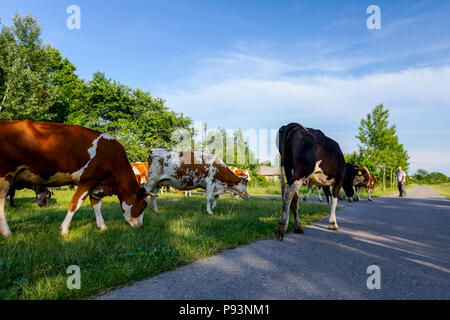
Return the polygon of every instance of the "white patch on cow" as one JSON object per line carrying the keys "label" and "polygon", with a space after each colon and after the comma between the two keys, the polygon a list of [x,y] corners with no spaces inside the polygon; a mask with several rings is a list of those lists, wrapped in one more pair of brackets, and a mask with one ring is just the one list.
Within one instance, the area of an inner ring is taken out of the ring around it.
{"label": "white patch on cow", "polygon": [[362,186],[366,187],[367,185],[367,183],[365,179],[364,175],[358,176],[360,175],[356,175],[354,179],[353,184],[355,186]]}
{"label": "white patch on cow", "polygon": [[[131,210],[133,206],[134,205],[128,205],[124,200],[121,205],[123,210],[125,220],[129,223],[131,227],[141,227],[142,225],[142,217],[135,218],[131,216]],[[143,213],[140,215],[143,216]]]}
{"label": "white patch on cow", "polygon": [[324,202],[323,201],[321,194],[321,188],[318,188],[318,198],[320,202]]}
{"label": "white patch on cow", "polygon": [[338,200],[336,197],[332,197],[331,199],[330,210],[330,215],[329,219],[330,227],[333,226],[337,231],[338,227],[336,219],[336,209]]}
{"label": "white patch on cow", "polygon": [[98,143],[102,138],[106,140],[114,140],[114,138],[108,134],[102,133],[92,142],[92,145],[87,151],[90,157],[90,158],[84,166],[80,169],[72,174],[74,181],[79,182],[83,173],[90,163],[95,156],[96,156]]}
{"label": "white patch on cow", "polygon": [[136,167],[132,166],[132,169],[135,175],[140,175],[141,173],[140,172]]}
{"label": "white patch on cow", "polygon": [[105,139],[108,140],[115,140],[115,138],[108,134],[104,133],[103,132],[100,136],[100,137]]}
{"label": "white patch on cow", "polygon": [[320,160],[316,162],[314,172],[308,177],[309,181],[318,186],[329,186],[333,184],[334,184],[335,180],[334,178],[329,180],[327,176],[325,175],[320,167],[320,163],[321,164],[323,160]]}
{"label": "white patch on cow", "polygon": [[107,227],[102,216],[101,210],[102,204],[102,203],[100,200],[97,204],[93,205],[93,208],[95,213],[97,226],[99,230],[106,230],[107,228]]}
{"label": "white patch on cow", "polygon": [[85,191],[80,197],[77,204],[75,209],[73,211],[69,210],[64,220],[61,225],[61,230],[62,228],[61,234],[64,235],[68,234],[69,232],[69,228],[73,217],[76,212],[81,206],[82,205],[84,200],[88,193],[88,191]]}
{"label": "white patch on cow", "polygon": [[310,195],[312,192],[312,186],[314,185],[310,184],[308,186],[308,191],[304,198],[305,202],[306,201],[309,199]]}
{"label": "white patch on cow", "polygon": [[92,195],[93,194],[97,196],[97,195],[102,193],[105,191],[102,189],[96,189],[92,191]]}

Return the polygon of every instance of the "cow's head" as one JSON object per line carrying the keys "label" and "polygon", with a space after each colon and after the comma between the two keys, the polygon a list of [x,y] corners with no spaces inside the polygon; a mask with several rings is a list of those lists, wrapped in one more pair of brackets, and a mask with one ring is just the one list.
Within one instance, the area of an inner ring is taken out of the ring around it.
{"label": "cow's head", "polygon": [[39,207],[43,207],[48,205],[48,202],[52,195],[53,195],[53,191],[45,187],[36,187],[32,189],[35,191],[36,197],[36,201]]}
{"label": "cow's head", "polygon": [[352,202],[353,196],[354,195],[353,182],[355,178],[356,174],[357,176],[359,171],[359,166],[353,164],[347,163],[345,165],[344,179],[342,187],[343,187],[346,196],[349,202]]}
{"label": "cow's head", "polygon": [[147,206],[147,196],[152,194],[149,194],[144,187],[140,187],[135,195],[132,195],[128,201],[121,201],[121,208],[123,212],[126,221],[133,227],[140,227],[143,225],[143,221],[144,211]]}
{"label": "cow's head", "polygon": [[248,179],[244,177],[239,177],[240,181],[236,184],[226,184],[225,189],[229,191],[237,193],[240,197],[244,199],[248,199],[249,197],[249,195],[247,189]]}
{"label": "cow's head", "polygon": [[375,183],[380,180],[379,179],[378,177],[371,176],[370,179],[369,186],[373,191],[375,188]]}

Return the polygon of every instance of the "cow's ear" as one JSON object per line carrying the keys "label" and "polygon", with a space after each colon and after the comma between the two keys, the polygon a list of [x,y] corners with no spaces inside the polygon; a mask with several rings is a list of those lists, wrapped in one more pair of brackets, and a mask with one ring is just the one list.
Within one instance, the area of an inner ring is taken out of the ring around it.
{"label": "cow's ear", "polygon": [[145,198],[147,195],[146,189],[144,187],[140,187],[137,193],[137,197],[138,199],[143,198]]}
{"label": "cow's ear", "polygon": [[144,187],[140,187],[138,191],[137,196],[138,200],[140,198],[148,197],[146,196],[158,197],[158,195],[151,192],[148,192]]}

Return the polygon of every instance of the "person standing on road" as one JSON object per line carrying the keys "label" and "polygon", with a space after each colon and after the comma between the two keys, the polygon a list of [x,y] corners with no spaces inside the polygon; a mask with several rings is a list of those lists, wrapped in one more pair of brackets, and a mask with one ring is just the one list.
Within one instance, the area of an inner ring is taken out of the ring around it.
{"label": "person standing on road", "polygon": [[399,167],[397,173],[397,180],[398,184],[399,196],[400,197],[406,196],[406,173],[401,169],[403,168]]}

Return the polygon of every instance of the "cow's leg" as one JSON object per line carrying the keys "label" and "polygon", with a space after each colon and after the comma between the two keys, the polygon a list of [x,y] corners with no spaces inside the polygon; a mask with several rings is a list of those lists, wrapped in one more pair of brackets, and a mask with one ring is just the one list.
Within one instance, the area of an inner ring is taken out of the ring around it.
{"label": "cow's leg", "polygon": [[7,223],[5,215],[5,205],[6,199],[10,185],[10,184],[6,179],[2,178],[0,178],[0,232],[4,238],[11,236],[12,234]]}
{"label": "cow's leg", "polygon": [[64,220],[61,225],[61,235],[65,235],[69,233],[69,228],[73,217],[76,212],[81,206],[87,197],[90,191],[91,187],[87,185],[79,185],[76,192],[71,201],[69,204],[69,208],[66,216]]}
{"label": "cow's leg", "polygon": [[298,193],[299,192],[295,193],[290,205],[290,208],[293,213],[294,217],[294,233],[304,233],[303,229],[302,229],[298,214],[298,210],[299,200]]}
{"label": "cow's leg", "polygon": [[354,201],[358,201],[358,188],[356,185],[354,188],[355,192],[353,198]]}
{"label": "cow's leg", "polygon": [[369,201],[373,201],[372,197],[371,199],[370,191],[370,187],[367,188],[368,195],[368,199]]}
{"label": "cow's leg", "polygon": [[156,201],[157,197],[153,196],[151,198],[152,209],[155,213],[159,213],[159,212]]}
{"label": "cow's leg", "polygon": [[[145,186],[146,191],[151,193],[152,194],[157,195],[160,191],[163,188],[158,188],[157,183],[153,183],[147,182],[147,183]],[[152,195],[151,198],[152,209],[155,213],[159,213],[156,201],[157,197]]]}
{"label": "cow's leg", "polygon": [[213,186],[207,186],[205,192],[206,190],[206,209],[208,214],[213,214],[213,212],[211,206],[211,201],[213,197],[213,188],[214,190]]}
{"label": "cow's leg", "polygon": [[331,200],[330,211],[329,224],[329,228],[332,230],[339,230],[336,219],[336,209],[339,195],[340,187],[338,187],[334,186],[333,189]]}
{"label": "cow's leg", "polygon": [[308,200],[310,195],[312,191],[312,184],[308,184],[308,191],[306,195],[304,196],[303,201],[307,201]]}
{"label": "cow's leg", "polygon": [[[286,232],[288,227],[289,217],[289,211],[291,203],[294,197],[297,193],[299,187],[302,185],[303,181],[302,179],[296,181],[290,185],[287,182],[284,187],[283,198],[282,216],[280,220],[278,225],[275,230],[275,237],[282,241]],[[298,199],[298,194],[297,197]]]}
{"label": "cow's leg", "polygon": [[217,200],[219,197],[219,195],[215,195],[214,198],[211,208],[213,210],[216,208]]}
{"label": "cow's leg", "polygon": [[16,207],[15,202],[14,204],[15,190],[16,192],[15,188],[10,188],[9,192],[8,193],[8,194],[10,198],[10,206],[12,207]]}
{"label": "cow's leg", "polygon": [[330,202],[331,194],[330,188],[329,186],[325,186],[324,185],[323,190],[326,196],[327,202],[330,206]]}
{"label": "cow's leg", "polygon": [[102,200],[100,199],[94,199],[91,195],[90,198],[91,205],[95,213],[96,218],[97,228],[100,230],[105,230],[108,228],[107,227],[104,221],[101,211],[102,204]]}
{"label": "cow's leg", "polygon": [[321,196],[321,188],[322,187],[318,186],[318,197],[320,202],[323,202],[323,198]]}

